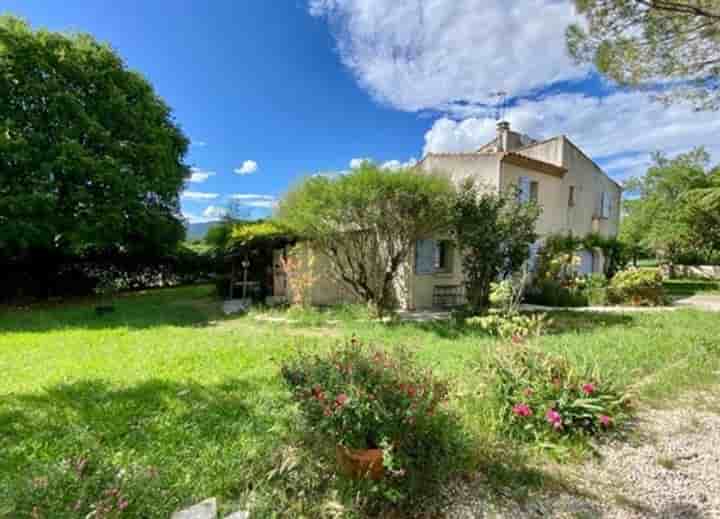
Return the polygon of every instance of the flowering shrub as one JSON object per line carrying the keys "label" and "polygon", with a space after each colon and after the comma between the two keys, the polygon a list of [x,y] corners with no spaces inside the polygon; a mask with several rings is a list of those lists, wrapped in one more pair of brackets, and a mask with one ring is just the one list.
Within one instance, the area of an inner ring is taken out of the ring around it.
{"label": "flowering shrub", "polygon": [[433,485],[440,485],[453,470],[466,459],[465,436],[459,422],[446,406],[449,388],[428,369],[419,367],[409,351],[400,347],[386,350],[366,344],[354,338],[325,354],[318,355],[300,351],[282,365],[282,377],[298,403],[305,423],[311,430],[335,444],[351,449],[382,449],[386,478],[367,492],[380,492],[382,499],[396,503],[407,497],[422,495]]}
{"label": "flowering shrub", "polygon": [[513,436],[529,439],[574,435],[594,435],[608,430],[628,415],[629,401],[625,394],[610,382],[602,379],[597,373],[583,372],[576,369],[565,359],[527,348],[515,348],[511,351],[499,354],[493,364],[495,375],[493,388],[505,426]]}
{"label": "flowering shrub", "polygon": [[662,275],[659,270],[651,270],[630,269],[617,273],[610,282],[609,296],[614,303],[622,303],[629,302],[635,305],[662,305],[665,301],[665,296]]}
{"label": "flowering shrub", "polygon": [[466,325],[480,329],[491,335],[499,337],[503,339],[511,339],[516,342],[520,342],[528,337],[541,335],[545,329],[551,322],[545,314],[533,314],[527,315],[518,313],[514,314],[491,313],[487,315],[472,317],[465,320]]}

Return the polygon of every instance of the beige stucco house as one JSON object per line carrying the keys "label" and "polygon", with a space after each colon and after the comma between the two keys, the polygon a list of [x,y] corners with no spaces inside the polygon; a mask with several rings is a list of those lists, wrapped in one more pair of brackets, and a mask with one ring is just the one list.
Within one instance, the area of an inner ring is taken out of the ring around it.
{"label": "beige stucco house", "polygon": [[[418,173],[446,174],[457,185],[467,178],[472,178],[489,189],[502,190],[514,185],[519,186],[523,197],[535,200],[543,209],[536,228],[540,238],[532,248],[531,257],[540,247],[545,236],[558,233],[571,233],[582,238],[590,233],[598,233],[606,237],[617,235],[622,191],[620,185],[609,177],[603,170],[564,135],[538,142],[511,130],[509,123],[500,121],[497,126],[497,138],[477,149],[462,153],[429,153],[416,167]],[[416,243],[412,263],[404,271],[404,277],[399,281],[401,306],[407,309],[421,309],[452,305],[461,301],[463,296],[463,278],[460,258],[454,251],[450,241],[431,237]],[[333,304],[353,300],[348,288],[336,285],[322,270],[328,267],[320,258],[315,266],[317,280],[312,290],[312,301],[316,304]],[[601,272],[603,265],[603,255],[599,250],[583,251],[580,269],[582,273]],[[284,281],[280,272],[276,280],[276,294],[284,288]]]}

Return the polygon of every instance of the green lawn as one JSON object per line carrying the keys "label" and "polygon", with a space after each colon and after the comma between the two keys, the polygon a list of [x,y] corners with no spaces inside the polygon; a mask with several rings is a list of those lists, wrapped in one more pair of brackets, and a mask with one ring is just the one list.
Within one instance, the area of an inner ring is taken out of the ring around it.
{"label": "green lawn", "polygon": [[664,281],[664,285],[667,292],[670,296],[690,296],[698,294],[705,294],[720,295],[720,281],[681,278],[679,279],[669,279]]}
{"label": "green lawn", "polygon": [[[450,323],[414,324],[383,324],[364,320],[357,308],[323,312],[254,312],[250,316],[223,318],[209,287],[192,287],[128,295],[118,300],[115,314],[95,317],[92,302],[6,310],[0,318],[0,517],[31,517],[35,506],[37,517],[84,517],[93,507],[128,505],[121,517],[168,517],[171,511],[209,496],[218,496],[226,510],[240,509],[251,502],[256,517],[316,517],[331,509],[352,511],[353,503],[332,473],[332,464],[308,446],[308,440],[296,429],[298,415],[278,377],[278,364],[298,343],[321,349],[357,334],[368,341],[414,345],[421,360],[454,383],[451,404],[460,414],[465,428],[475,445],[471,462],[488,474],[489,482],[508,486],[520,495],[532,484],[547,484],[550,480],[539,471],[535,447],[510,446],[498,433],[493,413],[486,400],[486,359],[501,343]],[[555,314],[552,332],[538,340],[540,347],[569,356],[578,363],[596,366],[636,391],[643,402],[664,400],[684,389],[714,384],[720,367],[720,321],[717,315],[689,310],[675,312],[621,315]]]}

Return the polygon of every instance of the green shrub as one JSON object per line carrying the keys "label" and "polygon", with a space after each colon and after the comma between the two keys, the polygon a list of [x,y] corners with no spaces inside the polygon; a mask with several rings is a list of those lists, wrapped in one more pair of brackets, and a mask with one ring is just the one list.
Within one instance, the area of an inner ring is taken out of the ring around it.
{"label": "green shrub", "polygon": [[465,320],[465,324],[470,327],[480,329],[489,334],[495,336],[505,339],[512,339],[517,342],[531,336],[538,336],[542,334],[546,327],[550,325],[551,321],[547,319],[545,314],[516,314],[506,315],[499,313],[491,313],[487,315],[472,317]]}
{"label": "green shrub", "polygon": [[513,290],[512,281],[508,279],[495,283],[491,283],[490,302],[493,307],[500,308],[506,308],[512,300],[513,294]]}
{"label": "green shrub", "polygon": [[[349,342],[321,355],[299,352],[283,364],[281,372],[285,382],[299,406],[307,428],[333,444],[352,449],[383,449],[386,476],[380,484],[382,498],[396,502],[420,492],[429,485],[442,482],[462,459],[463,434],[455,417],[445,406],[448,396],[448,385],[434,376],[431,370],[419,367],[409,351],[400,347],[386,350],[365,344],[354,338]],[[359,481],[360,488],[369,489]]]}
{"label": "green shrub", "polygon": [[630,269],[617,273],[610,282],[609,296],[612,303],[631,303],[634,305],[661,305],[665,303],[665,295],[662,274],[657,270],[649,270]]}
{"label": "green shrub", "polygon": [[553,356],[526,347],[514,348],[500,352],[493,361],[493,370],[495,377],[492,383],[493,392],[504,427],[511,436],[521,439],[551,441],[563,436],[594,435],[610,429],[613,425],[627,417],[629,410],[629,401],[624,393],[596,371],[578,369],[563,357]]}
{"label": "green shrub", "polygon": [[525,299],[527,303],[547,306],[560,307],[576,307],[587,306],[588,303],[587,298],[581,289],[577,288],[568,288],[564,286],[558,281],[551,279],[543,279],[536,282],[534,286],[527,291]]}
{"label": "green shrub", "polygon": [[608,303],[608,288],[590,288],[585,291],[590,306],[606,306]]}

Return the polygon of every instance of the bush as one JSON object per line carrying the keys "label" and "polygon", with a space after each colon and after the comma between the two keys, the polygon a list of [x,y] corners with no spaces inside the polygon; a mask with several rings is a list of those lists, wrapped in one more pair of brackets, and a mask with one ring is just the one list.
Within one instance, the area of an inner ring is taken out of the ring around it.
{"label": "bush", "polygon": [[595,371],[577,369],[564,358],[550,355],[527,348],[512,348],[511,350],[499,353],[493,362],[495,377],[492,384],[494,397],[498,406],[504,427],[511,436],[522,439],[537,440],[552,440],[562,436],[582,436],[593,435],[606,431],[627,417],[629,410],[629,400],[623,392]]}
{"label": "bush", "polygon": [[528,290],[525,299],[526,303],[549,306],[560,307],[576,307],[587,306],[588,303],[587,298],[581,289],[577,288],[569,288],[564,286],[558,281],[550,279],[543,279],[538,281],[535,285]]}
{"label": "bush", "polygon": [[661,305],[665,303],[665,296],[662,275],[659,270],[651,270],[630,269],[617,273],[613,278],[610,284],[609,296],[612,303],[625,303],[629,302],[635,305]]}
{"label": "bush", "polygon": [[587,299],[590,306],[606,306],[608,303],[608,288],[592,288],[586,290]]}
{"label": "bush", "polygon": [[306,427],[336,445],[351,449],[383,449],[386,478],[381,483],[384,497],[396,501],[410,495],[409,488],[423,488],[432,483],[441,483],[462,457],[460,427],[444,405],[448,397],[448,387],[429,370],[418,367],[410,351],[399,347],[389,351],[364,344],[355,338],[323,355],[311,355],[300,352],[284,363],[281,370],[283,378],[299,405]]}
{"label": "bush", "polygon": [[465,320],[466,325],[471,327],[480,329],[491,335],[506,339],[512,339],[517,342],[531,336],[539,336],[552,321],[547,320],[545,314],[533,314],[529,315],[519,314],[515,314],[507,315],[499,313],[492,313],[485,316],[472,317]]}
{"label": "bush", "polygon": [[513,296],[513,288],[511,279],[507,279],[496,283],[491,283],[491,286],[489,299],[492,306],[498,308],[504,308],[508,306],[512,300]]}

